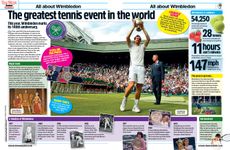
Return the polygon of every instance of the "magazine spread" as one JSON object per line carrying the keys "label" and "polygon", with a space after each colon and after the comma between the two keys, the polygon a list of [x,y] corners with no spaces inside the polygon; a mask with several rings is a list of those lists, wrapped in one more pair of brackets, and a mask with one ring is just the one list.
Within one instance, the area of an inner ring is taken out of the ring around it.
{"label": "magazine spread", "polygon": [[227,126],[229,122],[228,115],[227,78],[227,48],[224,43],[228,43],[227,30],[227,6],[226,1],[218,0],[211,1],[205,0],[169,0],[161,1],[157,0],[147,1],[134,0],[112,1],[105,0],[99,1],[90,0],[84,1],[77,0],[71,1],[51,0],[47,1],[11,0],[2,0],[0,6],[2,44],[4,53],[1,57],[5,75],[2,87],[2,114],[1,119],[3,145],[7,148],[31,147],[35,149],[47,148],[64,149],[80,148],[85,149],[162,150],[229,150],[230,132]]}

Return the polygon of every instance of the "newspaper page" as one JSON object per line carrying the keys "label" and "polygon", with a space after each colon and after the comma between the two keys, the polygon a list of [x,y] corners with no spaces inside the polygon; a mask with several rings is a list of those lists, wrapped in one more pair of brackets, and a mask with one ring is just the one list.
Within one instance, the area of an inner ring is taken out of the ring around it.
{"label": "newspaper page", "polygon": [[151,150],[228,150],[230,146],[230,138],[228,110],[228,63],[226,42],[229,25],[227,14],[227,1],[217,0],[210,1],[206,0],[173,0],[155,1],[125,0],[121,1],[109,0],[66,1],[58,0],[40,1],[18,0],[1,0],[0,8],[1,24],[1,38],[4,52],[1,57],[4,75],[1,89],[2,93],[1,112],[2,141],[5,149],[20,148],[18,147],[37,149],[45,148],[62,149],[80,149]]}

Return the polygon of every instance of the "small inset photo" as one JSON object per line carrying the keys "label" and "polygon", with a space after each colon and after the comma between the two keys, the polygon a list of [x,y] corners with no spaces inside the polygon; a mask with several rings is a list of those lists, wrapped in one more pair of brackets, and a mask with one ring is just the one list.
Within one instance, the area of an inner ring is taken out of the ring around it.
{"label": "small inset photo", "polygon": [[63,83],[68,83],[68,81],[72,79],[72,74],[70,72],[70,67],[66,66],[65,67],[54,65],[49,65],[45,73],[46,77],[47,75],[47,80],[49,81],[53,81]]}
{"label": "small inset photo", "polygon": [[195,137],[186,137],[184,138],[174,138],[173,141],[174,146],[174,150],[196,150]]}
{"label": "small inset photo", "polygon": [[192,96],[192,114],[195,115],[221,115],[221,98],[222,100],[221,96]]}
{"label": "small inset photo", "polygon": [[[215,134],[212,138],[211,143],[213,145],[223,145],[221,143],[222,137],[220,133]],[[223,136],[229,138],[227,140],[229,143],[230,139],[230,134],[226,135],[228,136]],[[224,140],[224,139],[223,138],[223,140]]]}
{"label": "small inset photo", "polygon": [[146,139],[146,135],[141,132],[137,132],[137,134],[133,135],[123,135],[123,150],[147,150]]}
{"label": "small inset photo", "polygon": [[99,123],[99,131],[112,132],[113,130],[114,115],[108,114],[100,114]]}
{"label": "small inset photo", "polygon": [[172,113],[163,111],[157,110],[150,109],[152,110],[150,110],[149,119],[149,125],[153,125],[158,127],[162,127],[169,128],[170,126],[171,118],[171,114]]}
{"label": "small inset photo", "polygon": [[22,143],[31,144],[35,144],[36,141],[35,140],[36,134],[35,136],[36,132],[36,124],[34,123],[28,123],[24,122],[23,124],[22,139]]}
{"label": "small inset photo", "polygon": [[47,80],[52,81],[57,81],[60,70],[61,72],[61,67],[56,65],[48,65],[47,69],[45,73],[45,74],[47,78]]}
{"label": "small inset photo", "polygon": [[84,142],[83,133],[76,131],[72,131],[71,130],[70,135],[71,148],[80,148],[84,147]]}
{"label": "small inset photo", "polygon": [[42,115],[47,114],[47,89],[10,89],[10,114],[13,115]]}

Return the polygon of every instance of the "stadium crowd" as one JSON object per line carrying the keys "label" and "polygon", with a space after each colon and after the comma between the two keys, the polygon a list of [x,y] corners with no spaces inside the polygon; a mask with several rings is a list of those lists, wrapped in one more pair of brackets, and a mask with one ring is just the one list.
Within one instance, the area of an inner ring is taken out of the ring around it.
{"label": "stadium crowd", "polygon": [[165,81],[163,85],[162,90],[163,92],[166,96],[170,94],[175,95],[179,95],[183,94],[187,95],[188,93],[188,85],[189,81],[188,76],[188,68],[187,64],[182,65],[176,64],[172,64],[170,65],[166,65],[165,70]]}
{"label": "stadium crowd", "polygon": [[[72,72],[73,76],[77,77],[81,77],[83,79],[89,79],[87,80],[83,80],[85,84],[94,84],[96,80],[97,82],[98,83],[107,84],[118,92],[123,92],[128,84],[128,65],[117,65],[99,64],[79,63],[75,63],[71,72]],[[188,94],[188,68],[186,64],[182,65],[176,64],[165,64],[165,81],[162,88],[162,91],[166,96],[172,94],[170,95],[175,95]],[[150,65],[148,65],[144,68],[146,68],[145,77],[145,84],[143,87],[143,92],[151,92],[151,73]],[[89,78],[90,79],[95,79],[90,82]],[[99,81],[103,81],[104,82],[99,82]]]}
{"label": "stadium crowd", "polygon": [[[76,63],[67,70],[72,74],[71,83],[81,83],[83,90],[94,91],[101,91],[105,92],[106,88],[108,92],[112,91],[119,92],[124,92],[124,91],[128,84],[128,76],[129,70],[128,65],[111,65],[107,64],[87,63]],[[162,86],[162,93],[167,96],[172,95],[188,95],[188,69],[187,64],[165,64],[165,78],[164,82]],[[151,65],[147,65],[145,68],[145,83],[141,91],[147,93],[152,93],[151,86]],[[65,69],[59,68],[59,75],[56,75],[57,80],[50,80],[54,81],[58,81],[63,83],[63,78],[59,78],[60,74],[62,74]],[[51,76],[47,75],[48,80]],[[51,70],[47,72],[53,72]],[[135,91],[135,87],[133,90]]]}

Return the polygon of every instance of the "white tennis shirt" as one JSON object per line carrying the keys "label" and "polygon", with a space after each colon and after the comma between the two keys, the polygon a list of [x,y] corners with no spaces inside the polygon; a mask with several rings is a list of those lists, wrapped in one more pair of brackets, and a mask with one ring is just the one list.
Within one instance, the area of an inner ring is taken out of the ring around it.
{"label": "white tennis shirt", "polygon": [[130,66],[144,66],[144,53],[145,49],[144,44],[141,44],[138,46],[134,44],[133,43],[129,49],[130,55]]}

